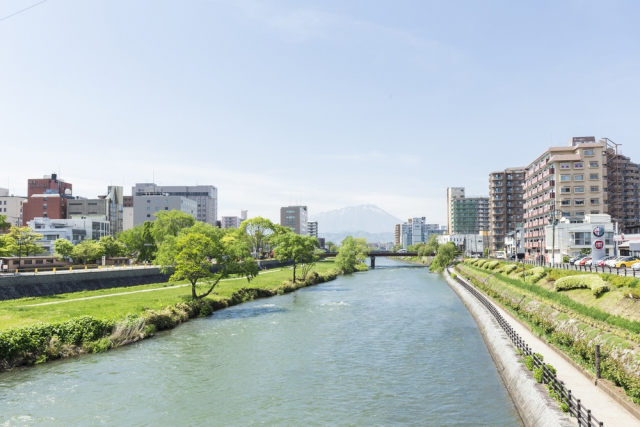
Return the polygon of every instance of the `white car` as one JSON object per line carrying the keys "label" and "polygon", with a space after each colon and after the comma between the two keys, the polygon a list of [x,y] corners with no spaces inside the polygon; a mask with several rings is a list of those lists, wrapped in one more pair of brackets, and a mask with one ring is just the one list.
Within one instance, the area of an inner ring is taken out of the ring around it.
{"label": "white car", "polygon": [[590,266],[592,265],[594,260],[592,259],[594,258],[591,258],[587,260],[584,264],[586,266]]}
{"label": "white car", "polygon": [[613,268],[615,268],[617,262],[623,258],[625,258],[621,256],[617,256],[619,257],[615,257],[606,261],[605,262],[605,266]]}
{"label": "white car", "polygon": [[631,265],[631,269],[636,270],[640,270],[640,262],[638,262],[636,263]]}

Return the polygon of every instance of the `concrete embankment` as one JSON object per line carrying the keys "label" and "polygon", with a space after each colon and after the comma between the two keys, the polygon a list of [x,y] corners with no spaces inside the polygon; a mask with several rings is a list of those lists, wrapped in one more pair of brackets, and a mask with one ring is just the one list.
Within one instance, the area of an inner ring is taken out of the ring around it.
{"label": "concrete embankment", "polygon": [[557,402],[550,397],[545,387],[537,383],[531,374],[519,359],[514,345],[491,313],[471,294],[459,284],[445,271],[444,276],[448,284],[459,296],[474,318],[503,380],[525,425],[533,427],[546,426],[574,426],[570,418],[559,409]]}
{"label": "concrete embankment", "polygon": [[74,273],[23,275],[0,277],[0,300],[5,300],[29,297],[44,296],[76,292],[87,290],[96,290],[167,282],[169,276],[161,273],[159,268],[134,269],[104,270],[79,271]]}

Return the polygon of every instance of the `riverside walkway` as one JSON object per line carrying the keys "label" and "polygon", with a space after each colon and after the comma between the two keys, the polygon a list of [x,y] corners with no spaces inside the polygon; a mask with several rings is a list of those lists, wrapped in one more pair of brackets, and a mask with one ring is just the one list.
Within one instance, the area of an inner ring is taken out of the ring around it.
{"label": "riverside walkway", "polygon": [[[613,427],[640,427],[640,421],[604,391],[595,385],[593,379],[588,378],[578,369],[565,359],[553,348],[543,341],[511,314],[503,309],[495,301],[491,300],[497,311],[507,320],[510,325],[531,348],[534,352],[539,353],[544,357],[544,362],[554,366],[557,370],[557,378],[564,382],[565,386],[572,391],[575,396],[580,399],[582,404],[591,410],[594,415],[606,426]],[[471,286],[469,282],[464,281]]]}

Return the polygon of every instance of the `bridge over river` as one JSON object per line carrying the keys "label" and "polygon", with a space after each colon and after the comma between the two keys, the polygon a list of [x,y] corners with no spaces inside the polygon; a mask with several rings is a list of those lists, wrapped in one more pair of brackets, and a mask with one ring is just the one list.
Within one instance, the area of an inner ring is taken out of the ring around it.
{"label": "bridge over river", "polygon": [[[418,256],[418,252],[406,252],[384,251],[375,251],[368,254],[370,258],[371,264],[370,268],[375,268],[375,257],[413,257]],[[322,258],[326,258],[333,257],[337,256],[338,252],[326,252],[326,253],[318,255]]]}

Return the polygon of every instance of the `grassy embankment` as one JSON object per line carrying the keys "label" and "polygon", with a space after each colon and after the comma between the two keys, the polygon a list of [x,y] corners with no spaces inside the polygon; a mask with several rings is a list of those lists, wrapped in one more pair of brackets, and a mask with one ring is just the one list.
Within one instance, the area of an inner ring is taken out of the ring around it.
{"label": "grassy embankment", "polygon": [[293,291],[302,287],[334,279],[338,273],[332,260],[326,260],[317,263],[305,282],[291,283],[292,270],[288,268],[266,271],[249,282],[244,278],[232,278],[221,281],[209,298],[192,302],[190,285],[166,283],[90,291],[44,297],[27,298],[0,302],[0,370],[23,364],[30,364],[86,352],[96,352],[133,342],[151,335],[158,330],[170,328],[193,317],[209,315],[215,310],[257,298],[271,296]]}
{"label": "grassy embankment", "polygon": [[601,274],[578,272],[538,267],[525,266],[525,279],[522,278],[522,266],[511,263],[485,260],[468,260],[456,267],[459,273],[468,278],[481,290],[529,325],[539,335],[560,349],[588,370],[594,372],[595,344],[600,344],[603,354],[601,368],[603,377],[622,387],[636,403],[640,402],[640,353],[637,349],[640,339],[640,310],[636,307],[638,279]]}

